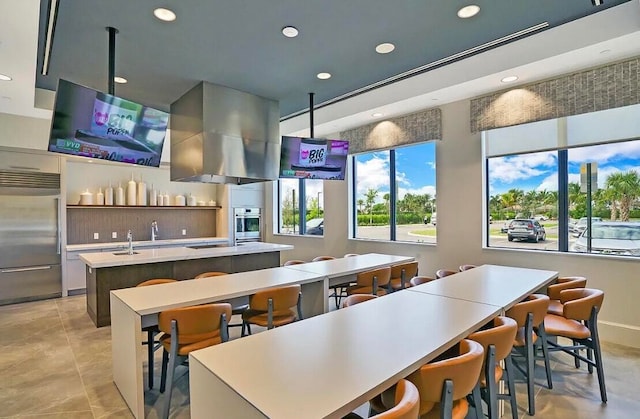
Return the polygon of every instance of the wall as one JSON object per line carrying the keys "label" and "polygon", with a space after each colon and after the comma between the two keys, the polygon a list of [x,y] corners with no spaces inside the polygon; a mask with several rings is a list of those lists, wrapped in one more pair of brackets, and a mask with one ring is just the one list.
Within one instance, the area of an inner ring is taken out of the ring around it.
{"label": "wall", "polygon": [[[282,254],[283,260],[297,258],[309,260],[320,254],[340,256],[348,252],[361,253],[374,252],[413,256],[418,260],[421,274],[432,275],[438,268],[455,268],[463,263],[480,264],[486,263],[555,270],[562,275],[583,275],[588,277],[588,286],[601,289],[605,292],[605,300],[600,316],[601,339],[629,346],[640,347],[640,308],[635,299],[640,293],[640,282],[637,277],[640,270],[640,260],[547,252],[536,252],[517,250],[483,249],[483,173],[480,134],[470,132],[470,101],[466,100],[442,106],[443,138],[436,146],[438,206],[438,245],[428,245],[389,243],[360,240],[346,240],[348,228],[348,182],[335,182],[325,181],[325,238],[306,237],[272,236],[273,226],[269,225],[268,241],[295,245],[295,250]],[[267,185],[265,196],[268,220],[273,219],[273,191],[275,183]]]}

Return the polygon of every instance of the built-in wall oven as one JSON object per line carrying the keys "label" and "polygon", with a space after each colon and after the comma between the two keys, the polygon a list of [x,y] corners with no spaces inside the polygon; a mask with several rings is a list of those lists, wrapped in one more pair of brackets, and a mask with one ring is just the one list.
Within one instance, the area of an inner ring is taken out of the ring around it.
{"label": "built-in wall oven", "polygon": [[261,212],[261,208],[234,208],[235,238],[235,243],[250,241],[260,241],[262,229]]}

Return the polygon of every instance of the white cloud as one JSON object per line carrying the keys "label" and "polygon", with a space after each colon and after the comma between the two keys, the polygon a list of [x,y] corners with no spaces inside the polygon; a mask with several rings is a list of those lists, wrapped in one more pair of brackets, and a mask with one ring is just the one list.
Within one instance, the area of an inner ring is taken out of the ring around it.
{"label": "white cloud", "polygon": [[492,181],[500,181],[504,183],[512,183],[518,180],[527,179],[542,175],[555,169],[556,165],[556,156],[555,152],[542,152],[535,153],[495,158],[491,158],[489,166],[489,179]]}
{"label": "white cloud", "polygon": [[[357,196],[360,198],[364,196],[369,189],[372,189],[380,191],[385,190],[389,191],[389,163],[388,154],[384,153],[385,154],[375,154],[372,159],[365,162],[357,161],[356,165],[357,181]],[[379,192],[377,202],[382,202],[381,195]]]}
{"label": "white cloud", "polygon": [[640,159],[640,141],[627,141],[629,142],[624,142],[569,149],[568,154],[569,161],[574,162],[591,162],[596,161],[601,164],[604,164],[615,158],[636,159]]}

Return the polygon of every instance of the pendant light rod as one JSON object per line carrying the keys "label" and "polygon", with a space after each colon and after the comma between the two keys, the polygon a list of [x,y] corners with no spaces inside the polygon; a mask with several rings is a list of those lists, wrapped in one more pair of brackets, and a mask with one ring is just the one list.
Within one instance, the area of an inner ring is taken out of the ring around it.
{"label": "pendant light rod", "polygon": [[310,91],[309,96],[309,107],[310,127],[310,137],[313,138],[314,136],[314,93]]}
{"label": "pendant light rod", "polygon": [[108,93],[111,95],[115,95],[115,80],[114,82],[115,74],[115,48],[117,29],[113,27],[106,27],[109,34],[108,57]]}

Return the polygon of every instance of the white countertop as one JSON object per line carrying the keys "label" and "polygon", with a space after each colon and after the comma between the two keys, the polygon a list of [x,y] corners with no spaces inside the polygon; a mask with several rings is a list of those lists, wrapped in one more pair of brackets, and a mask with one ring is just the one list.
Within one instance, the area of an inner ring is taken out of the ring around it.
{"label": "white countertop", "polygon": [[163,262],[170,261],[198,259],[261,253],[276,252],[293,249],[293,246],[258,242],[250,242],[234,246],[217,248],[197,249],[185,247],[170,247],[151,249],[139,249],[134,246],[134,250],[138,254],[130,255],[126,254],[122,255],[116,255],[112,252],[89,253],[79,254],[80,259],[92,268],[99,268]]}
{"label": "white countertop", "polygon": [[[185,245],[199,243],[215,244],[216,243],[225,243],[230,240],[226,237],[202,237],[198,238],[172,239],[157,240],[153,241],[149,240],[145,241],[133,241],[134,249],[140,247],[166,246],[177,245]],[[128,246],[128,242],[124,241],[120,242],[96,243],[79,244],[67,245],[65,249],[69,252],[74,251],[93,250],[97,250],[126,247]]]}

